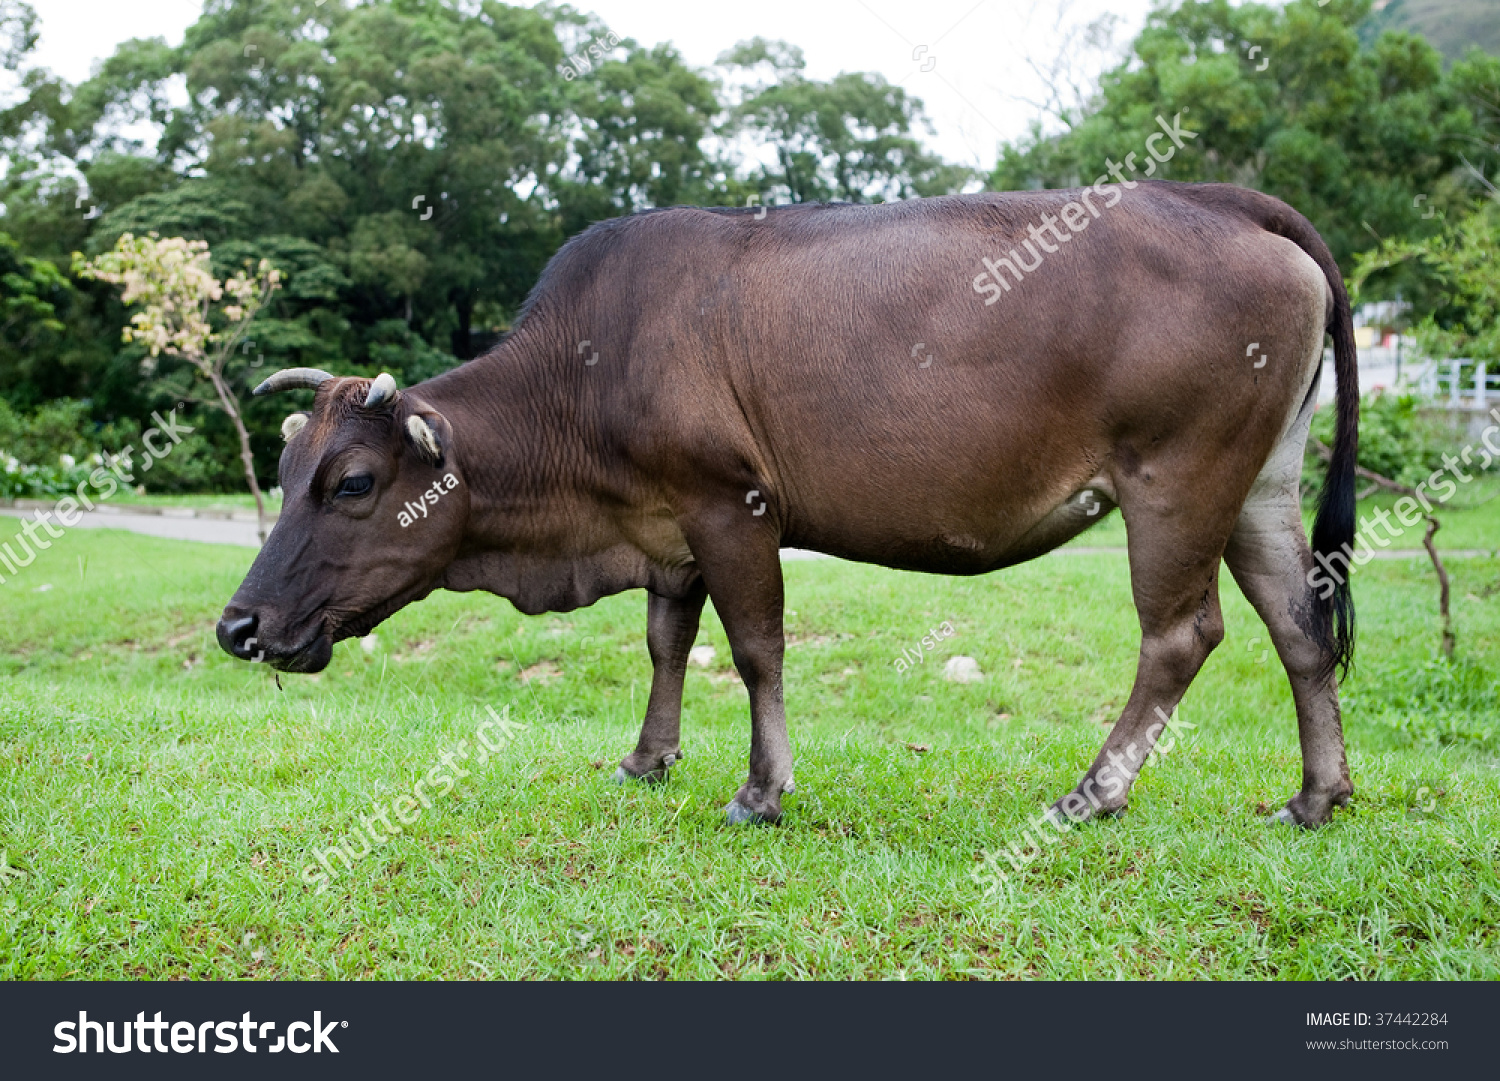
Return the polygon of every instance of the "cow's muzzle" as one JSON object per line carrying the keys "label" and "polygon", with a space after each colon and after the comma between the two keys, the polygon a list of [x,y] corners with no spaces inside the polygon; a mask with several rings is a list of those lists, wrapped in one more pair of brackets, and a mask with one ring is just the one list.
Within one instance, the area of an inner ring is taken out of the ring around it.
{"label": "cow's muzzle", "polygon": [[290,672],[317,672],[325,668],[331,659],[332,641],[327,634],[320,631],[307,643],[288,649],[274,642],[262,641],[258,635],[259,619],[255,613],[246,613],[227,608],[216,627],[217,640],[223,650],[238,659],[254,663],[266,663],[278,670]]}

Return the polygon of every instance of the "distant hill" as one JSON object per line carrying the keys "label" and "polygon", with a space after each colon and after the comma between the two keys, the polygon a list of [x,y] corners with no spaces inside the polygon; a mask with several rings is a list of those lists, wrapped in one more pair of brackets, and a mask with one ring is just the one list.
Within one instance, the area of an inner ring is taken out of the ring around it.
{"label": "distant hill", "polygon": [[1360,38],[1371,42],[1384,30],[1403,30],[1421,34],[1450,60],[1459,59],[1472,48],[1477,47],[1493,55],[1500,56],[1500,0],[1375,0],[1374,9],[1360,29]]}

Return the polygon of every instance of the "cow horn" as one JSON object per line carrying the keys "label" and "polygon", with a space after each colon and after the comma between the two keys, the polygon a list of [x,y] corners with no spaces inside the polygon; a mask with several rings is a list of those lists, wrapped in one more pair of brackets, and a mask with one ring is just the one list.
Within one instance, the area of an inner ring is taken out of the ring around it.
{"label": "cow horn", "polygon": [[254,389],[253,394],[257,396],[294,389],[316,389],[323,383],[335,377],[328,372],[312,368],[293,368],[276,372]]}
{"label": "cow horn", "polygon": [[364,404],[367,409],[374,408],[384,405],[394,400],[398,393],[398,388],[392,376],[383,371],[372,383],[366,400]]}

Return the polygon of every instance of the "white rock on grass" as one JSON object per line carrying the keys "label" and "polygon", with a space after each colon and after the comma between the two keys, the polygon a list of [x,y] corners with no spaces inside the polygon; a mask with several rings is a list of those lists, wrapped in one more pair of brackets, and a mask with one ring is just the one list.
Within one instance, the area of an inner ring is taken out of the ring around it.
{"label": "white rock on grass", "polygon": [[948,660],[944,669],[944,677],[951,681],[962,683],[978,682],[984,678],[976,660],[967,656],[955,656]]}
{"label": "white rock on grass", "polygon": [[710,667],[713,663],[716,656],[716,649],[711,646],[704,645],[691,648],[689,655],[689,663],[702,667]]}

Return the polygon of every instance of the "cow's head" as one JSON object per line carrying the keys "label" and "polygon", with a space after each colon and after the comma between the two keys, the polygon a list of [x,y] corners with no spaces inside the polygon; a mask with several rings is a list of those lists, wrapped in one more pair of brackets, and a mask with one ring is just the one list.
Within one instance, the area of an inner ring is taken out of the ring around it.
{"label": "cow's head", "polygon": [[453,431],[445,418],[415,396],[402,394],[388,373],[375,379],[337,378],[316,369],[290,369],[271,376],[255,390],[256,395],[296,388],[316,389],[313,411],[289,416],[282,429],[286,444],[279,467],[284,506],[279,520],[218,624],[217,637],[222,649],[243,660],[264,661],[284,671],[315,672],[328,665],[334,641],[365,634],[398,609],[432,591],[457,551],[468,515],[469,496],[453,450]]}

